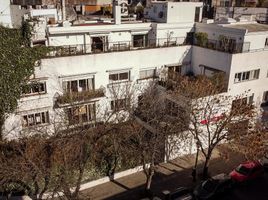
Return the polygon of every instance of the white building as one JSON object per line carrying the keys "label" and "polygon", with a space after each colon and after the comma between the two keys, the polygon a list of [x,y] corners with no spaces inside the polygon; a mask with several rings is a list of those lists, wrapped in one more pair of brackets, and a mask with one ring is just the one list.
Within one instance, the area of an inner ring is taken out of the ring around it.
{"label": "white building", "polygon": [[[72,121],[71,126],[78,124],[85,124],[92,125],[101,119],[104,111],[108,112],[125,103],[127,96],[124,94],[116,99],[111,91],[114,87],[118,88],[130,85],[141,86],[147,81],[162,75],[157,73],[165,67],[183,74],[190,72],[197,74],[204,73],[208,75],[218,70],[226,72],[229,78],[228,92],[235,95],[251,88],[251,94],[255,94],[249,99],[259,105],[264,101],[268,101],[267,89],[268,81],[267,75],[268,67],[266,59],[268,55],[266,48],[268,44],[268,26],[245,22],[201,23],[202,3],[184,2],[152,2],[149,8],[145,11],[147,15],[152,17],[146,22],[122,22],[116,18],[117,24],[112,21],[94,22],[72,26],[49,26],[46,31],[46,44],[52,48],[48,58],[42,60],[41,66],[37,67],[32,80],[35,84],[28,89],[19,101],[18,109],[6,121],[5,132],[12,136],[22,134],[24,130],[34,127],[42,128],[47,126],[52,128],[55,121],[60,122],[59,113],[64,113],[67,123]],[[202,47],[191,44],[194,32],[204,32],[208,33],[209,45]],[[227,37],[229,46],[223,48],[218,41],[221,35]],[[68,96],[71,92],[77,95],[72,99]],[[102,111],[97,110],[101,107]]]}

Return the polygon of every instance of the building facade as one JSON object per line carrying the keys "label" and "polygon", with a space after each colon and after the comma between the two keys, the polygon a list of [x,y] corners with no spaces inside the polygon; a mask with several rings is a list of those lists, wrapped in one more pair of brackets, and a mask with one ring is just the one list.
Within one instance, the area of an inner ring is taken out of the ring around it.
{"label": "building facade", "polygon": [[[234,96],[250,89],[248,100],[253,102],[259,107],[268,101],[268,74],[268,67],[266,59],[268,55],[268,26],[246,21],[225,20],[216,22],[208,21],[201,23],[202,15],[202,3],[194,2],[151,2],[150,6],[145,10],[145,14],[151,19],[146,22],[136,21],[121,22],[121,15],[116,15],[114,21],[87,22],[82,24],[59,26],[46,26],[46,44],[51,49],[46,58],[42,59],[40,66],[36,67],[35,73],[29,83],[29,87],[23,92],[16,112],[10,115],[5,124],[5,133],[11,137],[19,137],[33,128],[41,130],[45,127],[49,131],[55,131],[55,124],[62,128],[69,126],[73,127],[83,125],[93,126],[115,111],[120,111],[129,98],[129,91],[135,88],[135,102],[148,82],[166,77],[161,73],[166,70],[173,70],[183,75],[189,73],[210,75],[218,71],[226,72],[228,79],[228,93]],[[194,40],[194,33],[207,33],[207,41],[204,46]]]}

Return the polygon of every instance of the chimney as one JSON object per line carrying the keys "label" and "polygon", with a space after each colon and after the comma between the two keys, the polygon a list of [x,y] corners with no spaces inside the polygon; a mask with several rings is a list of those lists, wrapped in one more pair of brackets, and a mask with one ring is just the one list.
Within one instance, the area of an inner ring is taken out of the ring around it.
{"label": "chimney", "polygon": [[113,3],[113,16],[115,24],[121,24],[121,6],[119,4],[118,0],[114,0]]}
{"label": "chimney", "polygon": [[62,4],[62,21],[65,21],[66,19],[66,11],[65,0],[61,0]]}

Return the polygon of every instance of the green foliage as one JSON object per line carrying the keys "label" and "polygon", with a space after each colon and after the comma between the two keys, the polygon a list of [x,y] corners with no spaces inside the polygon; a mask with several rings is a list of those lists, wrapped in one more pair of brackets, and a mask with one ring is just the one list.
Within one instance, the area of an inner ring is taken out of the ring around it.
{"label": "green foliage", "polygon": [[0,140],[2,137],[2,127],[5,119],[5,115],[12,112],[16,109],[17,105],[17,101],[20,97],[21,93],[21,86],[26,83],[28,79],[34,72],[34,67],[38,65],[41,58],[45,52],[44,48],[37,47],[31,48],[29,44],[30,38],[30,25],[24,24],[22,29],[11,29],[0,26],[0,68],[1,72],[0,81],[0,100],[1,104],[0,111]]}
{"label": "green foliage", "polygon": [[198,32],[194,34],[195,36],[196,42],[197,40],[197,45],[202,46],[202,47],[206,46],[206,45],[208,42],[208,34],[203,32]]}

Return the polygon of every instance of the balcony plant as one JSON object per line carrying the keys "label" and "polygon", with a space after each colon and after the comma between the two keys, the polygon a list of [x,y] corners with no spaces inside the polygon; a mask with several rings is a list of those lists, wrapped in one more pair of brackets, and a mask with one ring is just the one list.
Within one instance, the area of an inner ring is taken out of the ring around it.
{"label": "balcony plant", "polygon": [[207,45],[208,41],[208,34],[203,32],[198,32],[194,34],[196,42],[196,43],[198,46],[205,47]]}
{"label": "balcony plant", "polygon": [[89,100],[95,98],[102,97],[106,94],[104,94],[104,89],[102,88],[99,89],[86,91],[79,92],[75,92],[69,93],[71,92],[66,93],[61,96],[58,97],[57,102],[59,104],[63,104],[75,102],[84,101]]}

